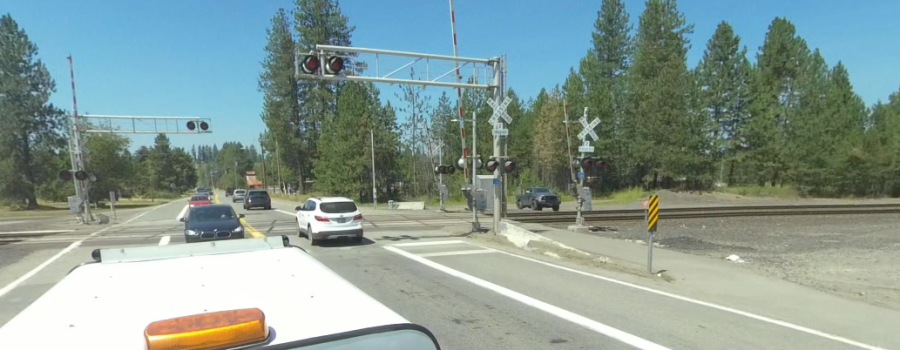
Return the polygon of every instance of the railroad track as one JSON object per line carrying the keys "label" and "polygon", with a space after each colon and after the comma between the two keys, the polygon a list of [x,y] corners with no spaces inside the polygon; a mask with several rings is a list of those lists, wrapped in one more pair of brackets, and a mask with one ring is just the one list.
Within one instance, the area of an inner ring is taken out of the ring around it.
{"label": "railroad track", "polygon": [[[900,213],[900,203],[896,204],[848,204],[826,205],[783,205],[761,206],[739,206],[663,208],[659,210],[659,219],[679,219],[758,216],[832,215],[865,214],[885,214]],[[545,223],[574,222],[576,217],[576,211],[544,212],[532,212],[507,213],[507,219],[525,223]],[[615,210],[603,210],[583,211],[584,221],[619,221],[644,220],[644,209],[617,209]]]}

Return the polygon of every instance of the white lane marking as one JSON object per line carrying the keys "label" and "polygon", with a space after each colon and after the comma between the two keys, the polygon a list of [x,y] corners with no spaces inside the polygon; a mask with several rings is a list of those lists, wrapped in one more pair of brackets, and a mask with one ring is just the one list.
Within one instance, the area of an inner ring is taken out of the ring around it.
{"label": "white lane marking", "polygon": [[395,247],[399,247],[422,246],[435,245],[458,244],[466,244],[468,243],[460,240],[444,240],[440,241],[420,242],[401,243],[389,245]]}
{"label": "white lane marking", "polygon": [[642,350],[668,350],[668,348],[612,327],[544,302],[495,284],[461,272],[392,246],[385,246],[384,248],[415,261],[494,292],[557,317],[576,324]]}
{"label": "white lane marking", "polygon": [[171,236],[162,236],[158,244],[158,246],[163,246],[168,245],[171,239]]}
{"label": "white lane marking", "polygon": [[[0,297],[5,295],[36,274],[67,253],[78,247],[86,240],[117,226],[112,225],[97,231],[78,241],[74,242],[47,260],[25,274],[21,276],[4,287],[0,289]],[[124,222],[123,224],[127,224],[149,213],[174,202],[171,202],[162,204],[151,209]]]}
{"label": "white lane marking", "polygon": [[813,335],[840,342],[850,345],[869,350],[887,350],[883,348],[859,342],[853,340],[784,321],[740,310],[717,304],[654,289],[611,278],[593,274],[562,266],[495,249],[485,247],[485,249],[495,250],[500,253],[555,268],[594,278],[632,288],[667,297],[739,315],[791,329]]}
{"label": "white lane marking", "polygon": [[76,230],[41,230],[39,231],[18,231],[4,232],[0,232],[0,235],[9,234],[37,234],[54,233],[58,233],[73,232]]}
{"label": "white lane marking", "polygon": [[186,204],[185,207],[184,207],[176,218],[176,219],[174,220],[179,221],[184,217],[187,212],[187,211],[189,208],[189,204]]}
{"label": "white lane marking", "polygon": [[[31,239],[12,243],[8,243],[11,245],[34,244],[45,244],[70,243],[79,240],[84,240],[90,236],[84,235],[76,235],[78,236],[73,236],[50,238],[45,238]],[[137,241],[150,240],[156,239],[153,236],[145,234],[143,235],[119,235],[91,237],[91,242],[99,242],[108,240],[112,241],[121,240],[133,240]],[[0,242],[8,242],[8,240],[0,239]]]}
{"label": "white lane marking", "polygon": [[26,223],[30,221],[0,221],[0,225],[8,225],[22,223]]}
{"label": "white lane marking", "polygon": [[434,257],[449,256],[462,255],[479,254],[492,253],[496,253],[496,250],[483,249],[481,250],[468,250],[458,251],[440,252],[416,254],[421,257]]}
{"label": "white lane marking", "polygon": [[296,213],[293,213],[286,211],[278,209],[276,209],[276,211],[282,213],[293,216],[296,216]]}

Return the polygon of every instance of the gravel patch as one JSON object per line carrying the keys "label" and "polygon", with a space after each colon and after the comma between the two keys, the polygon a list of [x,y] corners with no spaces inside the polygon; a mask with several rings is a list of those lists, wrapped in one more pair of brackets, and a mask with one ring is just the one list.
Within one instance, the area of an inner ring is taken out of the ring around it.
{"label": "gravel patch", "polygon": [[[900,214],[861,215],[741,217],[731,218],[669,220],[660,222],[655,240],[662,248],[719,259],[735,254],[744,261],[741,266],[830,293],[884,307],[900,310]],[[591,225],[601,225],[609,229],[589,234],[612,238],[645,242],[647,238],[644,224],[639,222],[615,222],[610,224],[587,223]],[[563,228],[568,224],[555,224],[553,226]]]}

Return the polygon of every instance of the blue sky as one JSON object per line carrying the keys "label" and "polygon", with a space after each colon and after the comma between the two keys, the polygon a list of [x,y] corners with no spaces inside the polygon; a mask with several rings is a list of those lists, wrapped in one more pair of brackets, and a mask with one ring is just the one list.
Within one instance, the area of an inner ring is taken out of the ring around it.
{"label": "blue sky", "polygon": [[[254,144],[265,127],[260,118],[262,95],[256,89],[269,21],[278,7],[293,9],[293,0],[240,1],[236,0],[146,1],[80,0],[0,0],[0,13],[9,13],[40,47],[40,55],[58,84],[51,102],[71,110],[72,100],[66,55],[74,55],[79,113],[120,115],[197,116],[212,118],[212,135],[171,135],[174,146],[190,148],[193,144],[220,144],[228,140]],[[850,0],[736,0],[702,1],[680,1],[679,8],[695,26],[689,58],[692,68],[698,61],[717,24],[724,19],[731,23],[754,58],[771,20],[778,15],[789,18],[810,46],[819,48],[830,65],[842,60],[848,68],[855,88],[869,106],[900,88],[900,46],[896,45],[900,32],[900,1]],[[590,45],[590,33],[600,5],[600,0],[539,1],[533,0],[455,1],[460,56],[478,57],[508,55],[508,85],[525,98],[534,96],[540,89],[562,83],[570,67],[577,64]],[[355,27],[353,46],[452,55],[448,0],[342,0],[341,7]],[[636,24],[645,1],[625,0],[632,20]],[[133,136],[133,147],[152,144],[152,135]],[[396,87],[382,86],[382,99],[396,100]],[[452,89],[428,88],[429,92],[456,95]]]}

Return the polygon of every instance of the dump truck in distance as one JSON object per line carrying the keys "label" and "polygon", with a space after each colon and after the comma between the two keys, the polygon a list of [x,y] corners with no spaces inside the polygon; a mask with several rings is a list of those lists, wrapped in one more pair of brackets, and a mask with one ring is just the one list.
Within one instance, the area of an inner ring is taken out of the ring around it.
{"label": "dump truck in distance", "polygon": [[257,179],[255,171],[247,171],[245,174],[248,189],[252,189],[263,188],[263,183]]}

